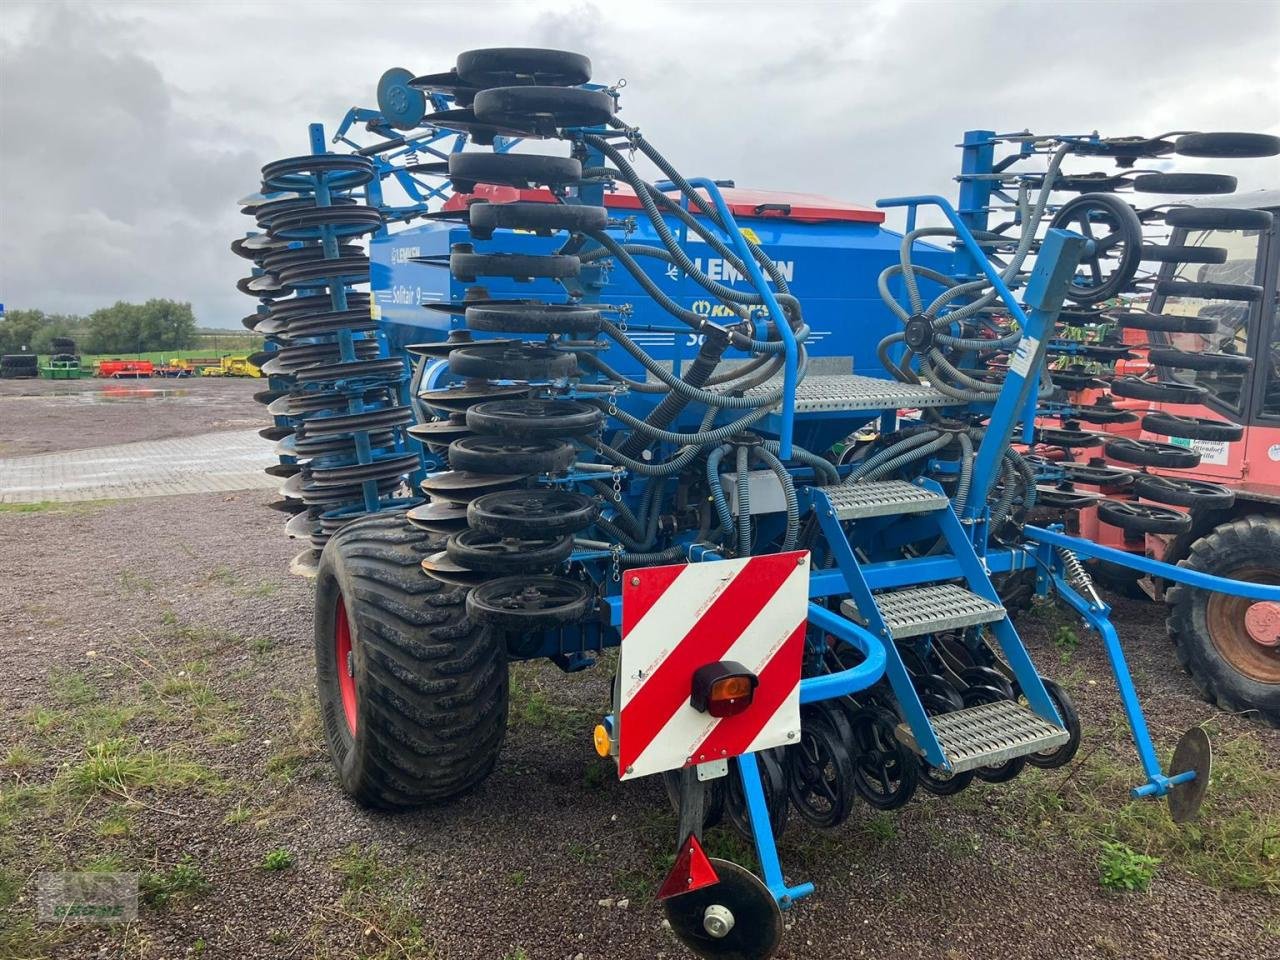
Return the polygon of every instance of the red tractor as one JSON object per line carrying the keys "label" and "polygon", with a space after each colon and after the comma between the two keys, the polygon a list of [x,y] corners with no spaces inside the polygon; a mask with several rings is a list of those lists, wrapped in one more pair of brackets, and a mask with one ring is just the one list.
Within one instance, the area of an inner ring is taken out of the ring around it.
{"label": "red tractor", "polygon": [[[1105,424],[1105,455],[1066,461],[1064,486],[1046,492],[1052,504],[1078,507],[1067,519],[1083,536],[1104,544],[1224,577],[1280,585],[1280,319],[1276,280],[1280,269],[1280,191],[1261,192],[1148,212],[1171,229],[1166,246],[1144,248],[1161,261],[1146,308],[1122,314],[1123,342],[1130,358],[1119,360],[1107,386],[1119,421]],[[1098,575],[1122,591],[1167,602],[1169,631],[1180,658],[1206,699],[1228,710],[1253,713],[1280,725],[1280,604],[1248,600],[1165,583],[1121,567],[1102,567]],[[1075,381],[1077,400],[1098,387]]]}

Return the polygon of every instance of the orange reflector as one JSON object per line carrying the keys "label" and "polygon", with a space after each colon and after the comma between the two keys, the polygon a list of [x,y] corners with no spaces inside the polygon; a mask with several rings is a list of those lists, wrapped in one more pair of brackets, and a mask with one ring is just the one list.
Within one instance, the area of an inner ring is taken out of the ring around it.
{"label": "orange reflector", "polygon": [[594,728],[593,735],[593,743],[596,751],[600,757],[607,758],[611,752],[611,742],[609,732],[604,724],[599,724]]}
{"label": "orange reflector", "polygon": [[690,705],[695,709],[716,718],[728,717],[743,712],[751,705],[760,678],[739,663],[730,661],[722,661],[702,666],[696,671],[693,678]]}
{"label": "orange reflector", "polygon": [[709,697],[710,701],[733,700],[753,695],[753,685],[749,676],[730,676],[717,681],[712,685]]}
{"label": "orange reflector", "polygon": [[663,900],[716,884],[720,880],[714,868],[696,837],[691,833],[678,852],[675,864],[658,891],[656,899]]}

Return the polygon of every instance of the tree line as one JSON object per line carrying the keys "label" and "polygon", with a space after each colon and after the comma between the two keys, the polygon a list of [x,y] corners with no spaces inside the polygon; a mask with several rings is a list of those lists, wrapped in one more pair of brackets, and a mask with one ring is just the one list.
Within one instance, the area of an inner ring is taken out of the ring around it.
{"label": "tree line", "polygon": [[151,299],[141,305],[121,301],[85,316],[46,313],[37,309],[14,310],[6,313],[0,323],[0,353],[11,354],[25,351],[40,354],[54,353],[53,339],[67,337],[75,339],[78,352],[88,354],[138,353],[186,349],[195,345],[197,337],[196,320],[190,303],[161,299]]}

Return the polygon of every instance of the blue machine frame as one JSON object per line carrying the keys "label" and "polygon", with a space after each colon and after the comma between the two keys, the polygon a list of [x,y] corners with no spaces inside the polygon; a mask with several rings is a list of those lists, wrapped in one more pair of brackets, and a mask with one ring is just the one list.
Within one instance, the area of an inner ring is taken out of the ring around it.
{"label": "blue machine frame", "polygon": [[[964,136],[958,206],[937,195],[880,200],[879,207],[906,207],[907,235],[913,232],[922,207],[936,208],[959,240],[953,251],[920,243],[912,251],[918,262],[961,280],[985,277],[1023,335],[997,398],[967,408],[990,419],[973,461],[972,495],[959,515],[948,508],[934,514],[868,524],[849,539],[824,488],[813,483],[818,465],[794,461],[799,448],[825,449],[864,425],[878,420],[886,433],[900,424],[897,409],[798,413],[797,388],[803,375],[798,339],[717,181],[700,177],[685,182],[704,197],[724,227],[720,232],[748,270],[733,280],[759,295],[763,307],[754,316],[760,340],[770,331],[782,347],[781,403],[752,429],[776,436],[777,452],[798,491],[799,509],[816,517],[822,536],[811,568],[809,621],[816,646],[831,634],[860,652],[863,661],[842,671],[803,678],[800,697],[805,704],[857,694],[886,678],[928,763],[944,771],[951,768],[875,600],[877,590],[959,579],[984,600],[1000,604],[991,575],[1034,570],[1041,595],[1054,591],[1101,635],[1145,776],[1133,796],[1161,796],[1195,776],[1195,771],[1162,771],[1107,604],[1076,573],[1076,556],[1101,559],[1195,587],[1280,602],[1280,587],[1238,583],[1101,547],[1055,530],[1025,525],[1017,547],[991,547],[987,493],[999,482],[1002,458],[1012,442],[1028,441],[1035,417],[1036,390],[1063,294],[1089,241],[1063,230],[1047,232],[1020,298],[993,265],[975,235],[987,231],[992,200],[1008,198],[994,181],[994,145],[1010,137],[972,130]],[[439,340],[462,323],[460,317],[427,317],[423,301],[461,299],[462,287],[412,259],[444,255],[467,231],[444,221],[393,232],[384,227],[372,239],[374,308],[384,357],[420,339]],[[362,194],[391,223],[412,221],[449,196],[446,184],[432,185],[404,167],[423,153],[441,160],[466,146],[466,135],[432,128],[399,135],[377,110],[352,109],[332,139],[371,159],[376,173]],[[602,587],[601,617],[549,632],[524,655],[551,658],[570,671],[591,665],[591,653],[620,643],[619,549],[579,546],[569,560]],[[597,266],[574,292],[581,301],[610,308],[642,301],[620,315],[627,331],[678,373],[699,343],[691,329],[649,315],[640,285]],[[747,753],[738,764],[765,884],[784,909],[813,890],[812,883],[785,884],[755,756]],[[868,256],[869,279],[888,263],[903,237],[871,226],[794,228],[821,250],[815,272],[849,240]],[[864,326],[833,321],[822,354],[849,358],[849,372],[872,372],[864,359],[894,321],[888,311],[868,298]],[[1008,619],[995,623],[991,631],[1034,714],[1055,725],[1063,721]],[[587,463],[555,481],[564,486],[613,481],[613,509],[638,504],[650,483],[623,467]],[[901,560],[897,547],[928,534],[942,537],[950,553]],[[688,562],[714,562],[725,552],[686,532],[676,539]],[[646,394],[610,393],[610,410],[644,416],[655,402]],[[751,224],[770,250],[785,249],[791,226],[765,220]],[[603,167],[607,157],[582,137],[615,132],[590,128],[564,132],[578,141],[586,166]],[[444,362],[425,362],[416,373],[413,390],[437,387],[448,380]],[[532,236],[504,237],[506,250],[548,253],[552,241]],[[607,199],[603,183],[584,184],[570,202],[602,206]],[[692,305],[701,288],[663,270],[678,300]],[[865,619],[860,623],[831,611],[825,601],[849,596]],[[372,147],[362,147],[348,135],[357,122],[386,138]],[[640,242],[651,238],[644,225],[619,219],[610,228]],[[363,509],[372,511],[390,506],[371,481],[365,485]],[[556,282],[519,284],[519,295],[563,294]],[[324,227],[319,234],[327,256],[336,257],[340,232]],[[395,206],[385,200],[384,181],[397,183],[409,201]],[[327,148],[320,124],[311,126],[310,151],[323,155]],[[353,360],[357,338],[346,332],[339,337],[342,360]],[[320,205],[330,202],[325,178],[317,175],[312,188]],[[782,529],[780,518],[759,517],[765,539]],[[347,309],[343,286],[332,286],[333,309]],[[683,244],[690,240],[685,225],[672,218],[667,223]],[[615,366],[627,376],[644,371],[624,356]],[[358,450],[361,464],[377,454],[365,438]],[[1042,150],[1036,140],[1024,138],[1020,149],[1025,156]],[[658,190],[680,193],[686,185],[660,181]],[[512,295],[516,285],[493,285],[495,295]],[[919,487],[941,494],[942,487],[922,477]],[[448,106],[448,98],[432,95],[437,110]],[[516,141],[498,140],[495,150],[508,150]],[[401,398],[411,402],[409,386],[400,382]],[[562,396],[577,397],[573,384],[566,384]],[[424,470],[439,465],[425,453]],[[843,479],[850,467],[832,468]]]}

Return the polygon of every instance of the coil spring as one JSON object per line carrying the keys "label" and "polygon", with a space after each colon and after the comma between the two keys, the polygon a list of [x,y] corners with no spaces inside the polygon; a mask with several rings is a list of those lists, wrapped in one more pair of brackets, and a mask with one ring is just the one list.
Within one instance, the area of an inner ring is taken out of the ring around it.
{"label": "coil spring", "polygon": [[1098,605],[1103,604],[1094,583],[1084,564],[1073,551],[1065,547],[1057,547],[1057,552],[1063,563],[1067,581],[1078,590],[1086,595]]}

